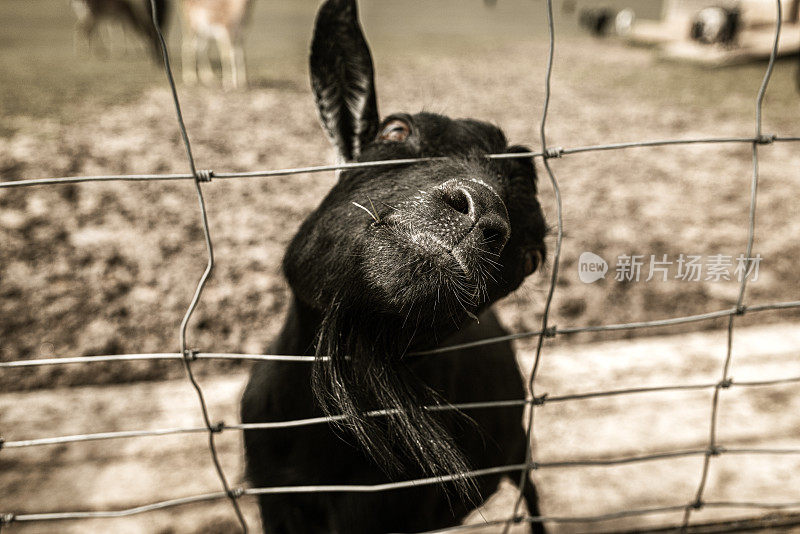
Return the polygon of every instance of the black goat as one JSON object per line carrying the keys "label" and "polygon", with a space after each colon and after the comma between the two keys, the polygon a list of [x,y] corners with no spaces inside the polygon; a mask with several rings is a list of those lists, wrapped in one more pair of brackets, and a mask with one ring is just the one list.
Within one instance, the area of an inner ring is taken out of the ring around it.
{"label": "black goat", "polygon": [[[323,125],[343,160],[359,162],[448,155],[446,160],[382,167],[348,169],[291,241],[282,266],[294,294],[281,333],[269,349],[270,353],[316,355],[316,363],[267,362],[256,364],[242,399],[242,422],[251,423],[287,420],[333,414],[348,416],[337,428],[328,424],[244,432],[248,480],[257,487],[316,484],[369,484],[442,475],[524,461],[526,444],[521,408],[471,410],[468,414],[425,411],[427,405],[524,398],[525,390],[510,343],[417,357],[410,352],[506,334],[488,306],[517,288],[544,258],[546,225],[536,195],[536,177],[532,158],[486,159],[485,154],[527,152],[525,147],[509,146],[501,129],[472,119],[453,119],[430,113],[392,115],[379,122],[370,53],[359,24],[355,0],[327,0],[318,12],[311,52],[311,81]],[[502,474],[376,493],[308,493],[260,495],[262,522],[267,533],[350,533],[417,532],[456,524],[495,491]],[[530,480],[523,491],[529,513],[539,515],[536,492]],[[389,415],[371,417],[366,412],[381,408],[393,410]]]}

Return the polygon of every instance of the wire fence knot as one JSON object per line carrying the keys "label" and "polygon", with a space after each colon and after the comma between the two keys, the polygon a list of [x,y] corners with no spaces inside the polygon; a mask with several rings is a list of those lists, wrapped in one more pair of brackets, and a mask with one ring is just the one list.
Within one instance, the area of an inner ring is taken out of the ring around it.
{"label": "wire fence knot", "polygon": [[545,151],[545,158],[560,158],[564,153],[564,147],[548,147]]}
{"label": "wire fence knot", "polygon": [[720,389],[726,389],[730,388],[733,384],[733,378],[728,377],[724,379],[718,383],[716,387]]}
{"label": "wire fence knot", "polygon": [[724,447],[722,447],[717,445],[713,445],[708,448],[707,453],[706,451],[707,456],[718,456],[722,454],[725,450]]}
{"label": "wire fence knot", "polygon": [[738,305],[735,312],[736,315],[740,316],[745,314],[747,310],[747,308],[746,306],[742,304],[743,305]]}
{"label": "wire fence knot", "polygon": [[185,349],[183,353],[183,356],[184,360],[191,362],[196,361],[198,358],[199,350],[195,349]]}
{"label": "wire fence knot", "polygon": [[245,494],[245,492],[244,488],[240,487],[235,487],[237,488],[232,488],[227,491],[227,496],[232,499],[237,499],[241,497]]}
{"label": "wire fence knot", "polygon": [[689,506],[691,509],[698,510],[702,509],[704,507],[704,503],[701,499],[697,499],[692,503]]}
{"label": "wire fence knot", "polygon": [[218,421],[218,422],[210,426],[209,425],[209,430],[213,433],[220,433],[225,429],[225,425],[224,421]]}
{"label": "wire fence knot", "polygon": [[195,170],[195,179],[199,182],[211,182],[212,178],[214,175],[214,171],[209,169],[207,170]]}
{"label": "wire fence knot", "polygon": [[539,406],[544,405],[547,400],[549,394],[545,393],[538,397],[534,396],[532,402],[533,406]]}
{"label": "wire fence knot", "polygon": [[549,338],[554,338],[557,334],[557,327],[555,324],[554,326],[548,327],[544,329],[542,333],[544,337]]}
{"label": "wire fence knot", "polygon": [[756,141],[754,141],[758,144],[771,144],[776,140],[777,136],[774,134],[761,134],[756,137]]}
{"label": "wire fence knot", "polygon": [[15,514],[11,513],[8,513],[0,515],[0,526],[6,525],[10,525],[15,519]]}

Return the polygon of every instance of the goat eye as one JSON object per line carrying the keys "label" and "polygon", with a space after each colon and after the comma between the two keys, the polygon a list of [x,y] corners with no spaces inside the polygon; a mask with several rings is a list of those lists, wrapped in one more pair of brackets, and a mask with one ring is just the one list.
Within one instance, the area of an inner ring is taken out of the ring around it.
{"label": "goat eye", "polygon": [[523,264],[524,274],[526,276],[532,273],[539,267],[543,260],[543,256],[541,251],[537,250],[529,251],[524,255],[524,260]]}
{"label": "goat eye", "polygon": [[401,142],[406,140],[410,134],[410,126],[406,121],[399,119],[394,119],[385,125],[379,136],[379,139],[388,141]]}

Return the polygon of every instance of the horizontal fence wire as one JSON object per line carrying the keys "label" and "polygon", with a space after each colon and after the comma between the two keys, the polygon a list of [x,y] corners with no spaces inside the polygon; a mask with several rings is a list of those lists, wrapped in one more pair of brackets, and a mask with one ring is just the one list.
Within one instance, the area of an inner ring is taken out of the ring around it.
{"label": "horizontal fence wire", "polygon": [[[553,327],[545,331],[539,330],[499,336],[471,342],[450,345],[434,349],[411,352],[408,356],[421,356],[445,353],[462,349],[488,345],[538,336],[544,333],[546,337],[592,332],[620,331],[674,326],[684,324],[718,319],[735,315],[779,310],[800,309],[800,301],[787,301],[760,305],[744,306],[694,315],[648,321],[602,325],[596,325],[560,328]],[[27,367],[146,360],[172,360],[185,359],[180,353],[147,353],[145,354],[127,354],[15,360],[0,362],[0,369],[4,368]],[[319,359],[324,361],[328,358],[304,355],[217,353],[191,351],[190,358],[200,360],[241,360],[297,362],[310,363]]]}
{"label": "horizontal fence wire", "polygon": [[[148,353],[146,354],[128,354],[54,358],[30,360],[19,360],[0,362],[0,368],[7,368],[41,366],[72,364],[102,363],[147,360],[183,360],[185,356],[179,353]],[[242,360],[265,361],[304,362],[309,363],[314,362],[317,358],[313,356],[287,355],[263,354],[211,353],[192,352],[188,357],[194,360]]]}
{"label": "horizontal fence wire", "polygon": [[[332,416],[251,424],[211,423],[203,392],[193,373],[191,363],[198,360],[258,360],[308,363],[320,358],[304,355],[266,355],[201,352],[187,348],[186,329],[214,264],[212,243],[201,185],[214,179],[256,178],[413,164],[446,159],[441,157],[378,161],[242,172],[219,172],[196,169],[183,119],[164,40],[154,16],[154,23],[161,41],[164,65],[192,173],[84,176],[25,179],[0,182],[0,188],[10,188],[92,182],[194,180],[207,249],[208,263],[181,324],[179,353],[130,354],[23,360],[0,362],[0,369],[55,365],[152,360],[181,360],[200,403],[205,426],[107,432],[13,441],[0,441],[0,449],[18,449],[26,447],[113,439],[207,432],[209,437],[209,449],[224,491],[172,499],[121,510],[16,514],[0,514],[0,525],[21,522],[121,517],[196,503],[227,499],[232,503],[242,530],[248,530],[237,501],[243,496],[269,494],[329,492],[378,492],[450,481],[465,477],[520,472],[523,485],[529,470],[594,466],[611,466],[692,456],[704,456],[704,462],[695,499],[689,503],[620,511],[605,514],[567,517],[518,515],[519,499],[510,518],[471,525],[462,525],[430,532],[449,532],[526,522],[588,523],[668,512],[684,511],[683,529],[690,527],[690,513],[701,508],[751,508],[769,510],[800,508],[800,502],[703,501],[703,496],[711,458],[724,454],[800,455],[800,448],[725,447],[716,441],[717,414],[720,391],[736,387],[760,387],[800,382],[800,376],[736,382],[730,376],[735,318],[749,313],[800,308],[800,300],[756,305],[744,305],[746,277],[741,281],[736,307],[701,314],[649,321],[559,328],[548,324],[548,312],[556,283],[563,227],[558,184],[547,160],[564,156],[615,150],[709,144],[741,143],[752,145],[753,171],[746,257],[751,257],[754,239],[756,195],[758,187],[758,146],[780,142],[800,142],[800,137],[762,133],[762,101],[774,66],[781,27],[781,6],[778,0],[773,51],[757,97],[755,135],[751,137],[716,137],[623,142],[566,148],[547,146],[545,132],[553,64],[554,36],[552,1],[546,1],[550,33],[550,45],[546,77],[546,97],[540,127],[542,151],[487,155],[488,159],[542,158],[558,201],[558,245],[541,329],[412,353],[418,357],[538,336],[534,369],[528,380],[532,398],[427,406],[430,411],[490,409],[529,406],[526,428],[529,436],[526,462],[449,475],[374,485],[353,485],[297,486],[262,488],[230,488],[220,464],[214,442],[214,435],[223,431],[263,430],[332,423],[346,417]],[[720,381],[713,383],[653,386],[560,395],[532,395],[544,340],[558,335],[664,327],[728,318],[726,356]],[[551,403],[636,394],[713,389],[709,439],[706,447],[614,458],[569,459],[540,462],[532,461],[530,446],[533,435],[533,408]],[[396,410],[375,410],[365,415],[375,417],[391,415]]]}
{"label": "horizontal fence wire", "polygon": [[[236,488],[229,493],[223,492],[208,493],[161,501],[135,507],[115,510],[61,512],[22,514],[7,514],[0,517],[0,521],[11,522],[23,522],[113,518],[129,516],[191,504],[225,499],[231,496],[237,500],[243,497],[270,494],[351,493],[377,493],[418,486],[438,484],[466,476],[475,477],[508,473],[522,470],[571,467],[590,465],[617,465],[635,460],[621,459],[603,464],[572,462],[530,464],[523,464],[493,467],[444,477],[437,477],[371,485],[315,485],[251,488]],[[630,510],[623,510],[604,514],[581,516],[518,516],[510,518],[512,522],[586,523],[606,521],[631,516],[680,511],[685,508],[685,504]],[[752,508],[768,510],[778,510],[800,507],[800,501],[783,502],[727,501],[705,501],[702,506],[708,508]],[[506,523],[509,519],[499,521],[456,526],[429,532],[446,532],[478,528]],[[669,456],[639,456],[635,461],[657,460],[675,458],[676,454]],[[706,450],[684,451],[680,456],[707,454]]]}
{"label": "horizontal fence wire", "polygon": [[[568,148],[550,147],[541,152],[521,152],[486,155],[486,159],[557,158],[566,155],[636,148],[649,148],[670,146],[700,144],[751,143],[768,144],[774,142],[800,142],[800,137],[769,135],[758,137],[718,137],[624,142]],[[200,180],[247,178],[283,176],[365,168],[370,168],[412,164],[445,160],[448,157],[427,157],[425,158],[412,158],[311,166],[270,170],[239,172],[224,172],[208,171]],[[196,176],[189,173],[175,173],[173,174],[140,174],[55,177],[13,180],[0,182],[0,189],[9,188],[94,182],[121,181],[158,181],[195,180]]]}
{"label": "horizontal fence wire", "polygon": [[[461,411],[484,409],[497,409],[547,404],[641,394],[706,390],[718,387],[720,383],[702,383],[628,388],[561,395],[551,395],[545,394],[536,398],[446,404],[425,406],[424,409],[434,412]],[[0,442],[0,448],[18,448],[92,441],[169,435],[174,434],[193,433],[206,431],[207,427],[177,427],[168,428],[102,432],[43,438]],[[299,427],[340,422],[351,417],[343,415],[335,415],[273,422],[228,424],[221,422],[213,426],[216,433],[228,430],[267,430]],[[796,383],[800,383],[800,375],[766,380],[750,381],[737,381],[731,378],[723,385],[727,388],[746,387],[762,387]],[[366,411],[364,415],[370,417],[381,417],[397,413],[396,409]]]}

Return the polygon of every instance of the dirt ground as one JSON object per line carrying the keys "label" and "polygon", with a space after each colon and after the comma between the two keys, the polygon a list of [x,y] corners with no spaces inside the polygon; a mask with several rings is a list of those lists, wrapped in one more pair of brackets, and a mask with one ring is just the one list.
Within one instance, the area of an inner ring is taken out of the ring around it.
{"label": "dirt ground", "polygon": [[[217,491],[219,487],[202,433],[5,449],[0,477],[0,511],[31,512],[121,509],[165,499]],[[535,459],[542,463],[565,460],[610,459],[707,447],[712,389],[691,391],[659,392],[549,403],[537,409],[535,417]],[[186,379],[112,386],[89,386],[0,394],[0,424],[8,441],[100,431],[189,427],[202,425],[196,398]],[[725,352],[724,331],[566,346],[555,342],[545,347],[536,392],[551,397],[633,387],[715,383],[719,379]],[[543,468],[535,473],[545,515],[553,517],[583,516],[690,503],[700,480],[701,455],[616,466]],[[730,448],[800,448],[800,384],[765,387],[734,387],[721,393],[717,444]],[[709,501],[793,502],[798,498],[800,458],[796,455],[758,454],[713,457],[705,499]],[[184,533],[231,532],[235,520],[227,502],[179,507],[120,519],[14,525],[8,532],[23,534],[54,532]],[[795,323],[737,329],[731,374],[735,380],[748,381],[800,376],[797,354],[800,332]],[[202,379],[213,420],[237,421],[236,406],[231,400],[239,397],[247,376],[240,371]],[[585,525],[572,523],[551,524],[554,533],[589,532],[674,524],[682,519],[679,511]],[[216,438],[224,467],[232,484],[241,483],[241,433],[225,431]],[[470,523],[507,517],[516,494],[507,482],[483,509],[469,516]],[[722,508],[695,512],[693,522],[757,516],[758,510]],[[242,500],[250,525],[258,525],[258,510],[250,497]],[[534,354],[522,350],[519,363],[523,372],[530,372]]]}
{"label": "dirt ground", "polygon": [[[178,326],[205,265],[205,250],[193,185],[188,182],[130,183],[116,182],[0,190],[0,361],[63,356],[178,351]],[[632,149],[571,155],[550,161],[563,193],[565,239],[551,322],[562,327],[657,319],[731,308],[738,293],[735,281],[616,282],[611,275],[588,285],[578,279],[577,258],[588,250],[612,263],[620,254],[734,256],[745,250],[752,162],[749,144],[726,144]],[[0,180],[76,175],[186,172],[188,168],[162,71],[135,55],[100,58],[72,50],[72,20],[65,1],[5,0],[0,6],[0,70]],[[414,0],[413,4],[362,2],[364,25],[374,51],[381,113],[424,110],[485,119],[502,126],[511,141],[538,148],[547,46],[543,2],[501,0],[492,12],[480,2]],[[547,132],[548,146],[570,147],[636,140],[753,135],[755,98],[766,65],[759,63],[714,70],[657,61],[651,51],[582,36],[559,10],[553,89]],[[332,155],[316,119],[304,64],[316,1],[261,0],[245,40],[251,87],[241,91],[179,86],[181,101],[198,166],[223,172],[329,164]],[[332,172],[281,177],[215,181],[204,185],[217,266],[189,328],[189,345],[207,351],[261,353],[278,330],[289,292],[280,274],[280,258],[295,229],[335,181]],[[0,455],[0,511],[121,506],[214,487],[210,471],[200,475],[189,468],[205,460],[202,435],[126,444],[52,447]],[[2,435],[7,440],[77,432],[196,423],[196,412],[171,409],[181,395],[190,404],[179,364],[138,362],[1,371]],[[543,457],[620,455],[702,442],[709,393],[638,403],[638,397],[545,406],[537,442]],[[572,392],[608,385],[591,380],[610,375],[626,384],[686,382],[707,371],[718,376],[720,347],[707,358],[691,348],[698,330],[712,329],[716,341],[724,321],[709,321],[665,329],[561,336],[547,345],[572,356],[545,362],[545,391]],[[749,283],[746,303],[798,300],[800,151],[795,143],[760,146],[760,178],[755,249],[762,257],[758,280]],[[651,505],[671,495],[681,503],[696,481],[698,458],[620,468],[612,478],[604,467],[540,473],[546,513],[570,514]],[[798,393],[788,386],[737,404],[728,415],[738,443],[793,443],[798,423],[790,418]],[[712,488],[726,495],[791,498],[794,459],[718,459],[735,465],[715,476]],[[791,328],[764,326],[798,319],[797,311],[748,314],[737,325],[760,325],[751,348],[772,356],[752,361],[751,374],[792,374],[798,347]],[[794,87],[796,60],[778,62],[764,102],[764,133],[800,136],[800,97]],[[538,330],[553,257],[543,269],[497,307],[511,332]],[[197,365],[221,415],[233,420],[246,363]],[[175,527],[168,512],[132,520],[130,532],[208,532],[208,524],[193,521],[191,510]],[[646,340],[628,345],[621,338],[682,333],[663,354]],[[550,224],[556,222],[553,192],[539,164],[542,203]],[[239,442],[227,434],[221,439],[230,473],[238,473]],[[203,512],[202,522],[217,517],[223,533],[230,515],[222,503]],[[750,485],[735,472],[746,467],[765,481]],[[678,404],[680,416],[661,417]],[[108,522],[92,529],[127,528]],[[531,341],[517,344],[529,357]],[[179,467],[164,473],[163,460]],[[176,54],[177,31],[169,41]]]}

